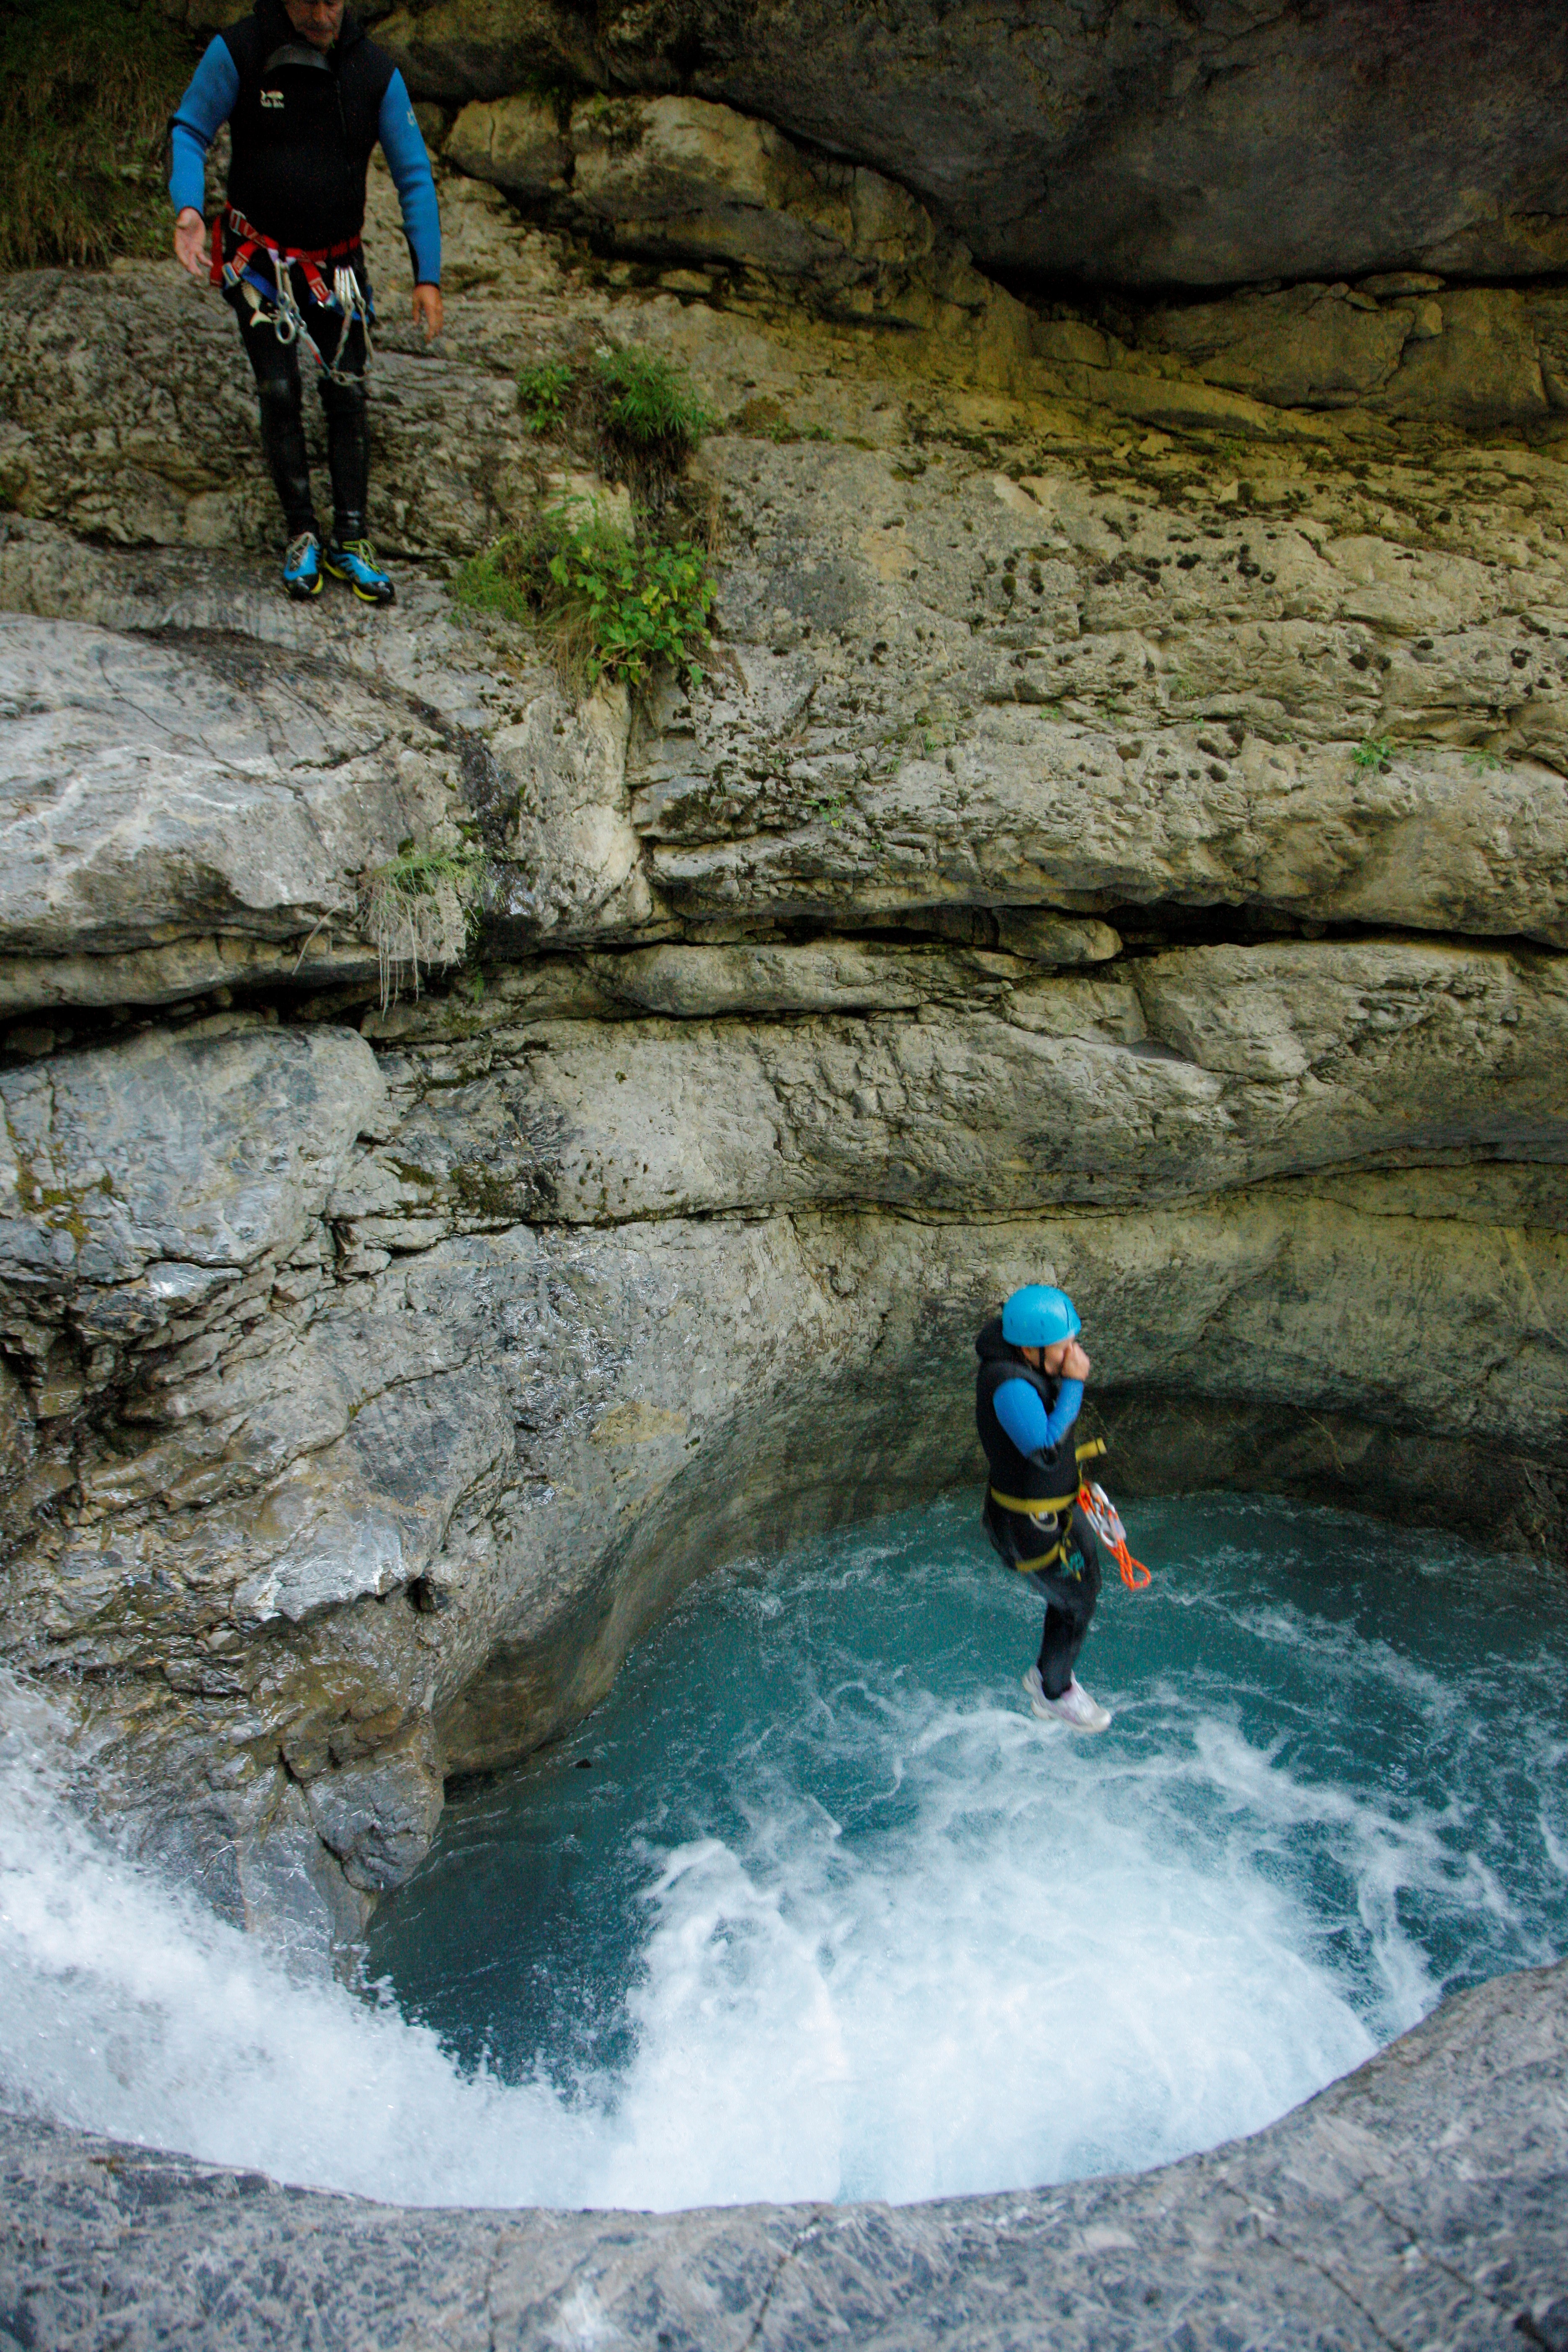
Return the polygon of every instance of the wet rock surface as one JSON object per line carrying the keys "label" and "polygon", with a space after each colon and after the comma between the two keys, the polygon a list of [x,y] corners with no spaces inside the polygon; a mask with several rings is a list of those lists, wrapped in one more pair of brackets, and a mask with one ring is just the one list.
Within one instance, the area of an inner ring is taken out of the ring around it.
{"label": "wet rock surface", "polygon": [[529,2347],[587,2342],[714,2347],[935,2344],[1144,2347],[1246,2345],[1289,2352],[1310,2341],[1343,2347],[1555,2345],[1568,2322],[1560,2252],[1568,2170],[1568,2011],[1563,1967],[1498,1979],[1458,1999],[1356,2073],[1257,2137],[1144,2176],[920,2206],[761,2207],[663,2216],[399,2210],[277,2186],[267,2179],[33,2125],[0,2119],[0,2314],[16,2341],[84,2351],[174,2339],[194,2347],[302,2344]]}

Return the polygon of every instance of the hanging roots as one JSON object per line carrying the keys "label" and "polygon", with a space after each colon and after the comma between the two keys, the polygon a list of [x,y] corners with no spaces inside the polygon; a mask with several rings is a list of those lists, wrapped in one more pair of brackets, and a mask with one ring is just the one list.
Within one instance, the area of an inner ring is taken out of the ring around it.
{"label": "hanging roots", "polygon": [[382,1011],[409,987],[416,997],[420,992],[421,972],[459,962],[468,945],[471,910],[463,887],[475,882],[483,861],[479,852],[408,851],[366,874],[360,887],[357,914],[359,931],[377,949]]}

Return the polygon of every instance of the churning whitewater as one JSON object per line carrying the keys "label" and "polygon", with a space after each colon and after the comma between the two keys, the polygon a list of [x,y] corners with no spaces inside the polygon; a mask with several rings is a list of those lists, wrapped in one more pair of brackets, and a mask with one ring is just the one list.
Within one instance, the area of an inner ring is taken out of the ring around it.
{"label": "churning whitewater", "polygon": [[1567,1600],[1549,1572],[1331,1513],[1215,1497],[1142,1508],[1131,1532],[1157,1580],[1145,1597],[1111,1590],[1081,1667],[1117,1720],[1095,1741],[1034,1721],[1016,1685],[1038,1634],[1033,1595],[996,1570],[967,1506],[942,1506],[709,1580],[631,1661],[607,1706],[550,1760],[455,1795],[429,1860],[374,1923],[367,1992],[292,1977],[279,1958],[115,1855],[55,1792],[37,1713],[16,1707],[0,1769],[0,2084],[6,2103],[119,2136],[402,2202],[673,2207],[756,2199],[923,2198],[1147,2166],[1260,2126],[1361,2060],[1463,1982],[1552,1958],[1568,1944]]}

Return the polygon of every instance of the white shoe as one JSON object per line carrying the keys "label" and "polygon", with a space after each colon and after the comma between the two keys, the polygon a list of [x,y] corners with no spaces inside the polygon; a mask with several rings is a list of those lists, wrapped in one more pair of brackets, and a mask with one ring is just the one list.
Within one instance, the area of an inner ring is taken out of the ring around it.
{"label": "white shoe", "polygon": [[1056,1699],[1047,1697],[1037,1665],[1023,1677],[1023,1686],[1029,1697],[1033,1712],[1044,1719],[1058,1719],[1072,1728],[1086,1732],[1099,1732],[1106,1728],[1112,1719],[1110,1712],[1094,1701],[1074,1676],[1067,1690]]}
{"label": "white shoe", "polygon": [[1033,1713],[1041,1719],[1051,1719],[1053,1715],[1052,1704],[1046,1697],[1037,1664],[1034,1665],[1022,1676],[1022,1686],[1030,1702]]}

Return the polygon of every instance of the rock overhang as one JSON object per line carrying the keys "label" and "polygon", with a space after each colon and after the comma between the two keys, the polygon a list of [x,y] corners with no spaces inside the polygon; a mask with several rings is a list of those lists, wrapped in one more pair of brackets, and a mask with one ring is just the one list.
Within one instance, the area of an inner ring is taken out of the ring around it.
{"label": "rock overhang", "polygon": [[[897,12],[770,0],[589,11],[555,0],[501,9],[472,0],[417,0],[385,16],[379,28],[419,96],[450,106],[502,100],[544,72],[605,91],[680,92],[736,110],[907,188],[990,270],[1127,288],[1213,288],[1278,279],[1339,279],[1415,269],[1491,278],[1552,274],[1568,255],[1568,158],[1562,128],[1565,61],[1549,13],[1532,1],[1394,13],[1370,0],[1333,0],[1329,7],[1204,5],[1178,12],[1111,5],[1090,13],[1047,0],[1003,15],[975,0],[955,9],[927,0]],[[570,170],[570,149],[542,133],[526,152],[542,191]]]}

